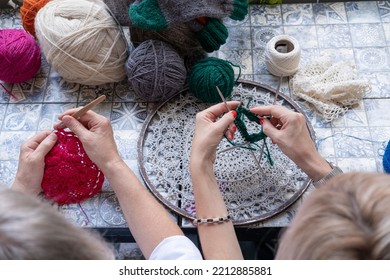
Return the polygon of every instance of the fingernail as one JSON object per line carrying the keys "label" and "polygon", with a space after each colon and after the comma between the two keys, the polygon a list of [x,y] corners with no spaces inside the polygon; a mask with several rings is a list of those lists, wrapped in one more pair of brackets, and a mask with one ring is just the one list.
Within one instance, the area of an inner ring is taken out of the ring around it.
{"label": "fingernail", "polygon": [[50,140],[55,141],[57,140],[57,135],[54,133],[52,133],[48,136]]}
{"label": "fingernail", "polygon": [[62,122],[58,125],[58,129],[64,129],[66,127],[64,123]]}
{"label": "fingernail", "polygon": [[234,124],[232,127],[233,134],[234,133],[235,133],[237,128]]}
{"label": "fingernail", "polygon": [[208,21],[208,18],[206,17],[199,17],[195,20],[202,25],[206,25]]}
{"label": "fingernail", "polygon": [[233,110],[231,111],[230,111],[234,118],[238,117],[237,116],[237,112]]}
{"label": "fingernail", "polygon": [[260,124],[263,125],[264,121],[264,120],[261,116],[259,119]]}

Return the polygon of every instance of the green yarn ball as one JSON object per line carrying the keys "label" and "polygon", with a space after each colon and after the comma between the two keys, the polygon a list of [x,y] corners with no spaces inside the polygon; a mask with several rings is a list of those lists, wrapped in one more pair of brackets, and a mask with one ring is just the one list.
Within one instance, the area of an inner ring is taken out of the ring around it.
{"label": "green yarn ball", "polygon": [[231,62],[213,57],[209,57],[198,62],[194,65],[188,77],[188,84],[190,92],[200,100],[207,103],[217,103],[222,102],[221,98],[216,88],[217,85],[223,95],[226,99],[230,99],[235,82],[234,75],[234,71]]}

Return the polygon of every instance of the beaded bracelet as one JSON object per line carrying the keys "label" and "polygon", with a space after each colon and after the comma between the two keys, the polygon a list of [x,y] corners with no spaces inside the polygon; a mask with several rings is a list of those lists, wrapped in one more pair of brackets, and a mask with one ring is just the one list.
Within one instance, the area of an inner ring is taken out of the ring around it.
{"label": "beaded bracelet", "polygon": [[213,218],[203,218],[195,219],[191,222],[195,225],[200,224],[205,224],[205,223],[209,224],[218,223],[222,223],[231,220],[230,214],[225,217]]}

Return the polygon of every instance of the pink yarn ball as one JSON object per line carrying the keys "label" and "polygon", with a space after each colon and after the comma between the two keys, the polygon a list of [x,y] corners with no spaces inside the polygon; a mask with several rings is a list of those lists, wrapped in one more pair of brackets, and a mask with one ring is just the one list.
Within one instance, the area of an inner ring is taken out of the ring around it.
{"label": "pink yarn ball", "polygon": [[41,53],[39,47],[32,36],[23,30],[5,29],[0,31],[0,80],[6,83],[20,83],[30,79],[39,71],[41,64]]}

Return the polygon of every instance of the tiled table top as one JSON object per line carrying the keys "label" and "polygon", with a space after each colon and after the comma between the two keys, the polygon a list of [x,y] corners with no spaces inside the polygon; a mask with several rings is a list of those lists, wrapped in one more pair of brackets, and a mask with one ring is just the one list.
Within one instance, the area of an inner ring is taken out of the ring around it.
{"label": "tiled table top", "polygon": [[[251,5],[249,14],[243,22],[225,21],[229,31],[228,42],[212,55],[228,60],[241,66],[242,78],[259,82],[275,88],[279,79],[267,73],[263,58],[265,45],[273,37],[280,34],[287,34],[297,38],[302,49],[302,63],[329,53],[336,60],[354,60],[360,77],[369,78],[373,90],[366,95],[357,107],[348,111],[344,116],[331,123],[326,123],[311,109],[300,101],[296,99],[297,104],[304,110],[315,131],[320,153],[329,160],[337,164],[345,171],[361,170],[366,171],[383,172],[382,159],[385,145],[390,138],[390,115],[388,111],[390,107],[390,1],[353,2],[269,5]],[[80,106],[102,94],[108,97],[106,101],[97,107],[96,111],[104,115],[112,121],[115,136],[121,155],[130,167],[137,171],[137,140],[143,123],[147,116],[154,109],[155,104],[138,102],[134,98],[129,84],[125,81],[100,87],[93,87],[67,83],[45,63],[36,77],[29,81],[21,84],[5,85],[15,95],[19,97],[19,101],[12,100],[0,86],[0,181],[10,185],[16,173],[20,144],[40,130],[51,129],[60,113],[70,108]],[[61,209],[70,219],[81,225],[104,227],[125,227],[126,224],[114,194],[106,181],[102,194],[79,205],[68,205]],[[0,28],[22,28],[19,13],[15,10],[0,10]],[[295,212],[296,204],[285,213],[259,225],[261,226],[286,226]],[[283,93],[290,97],[288,78],[284,78],[281,89]]]}

